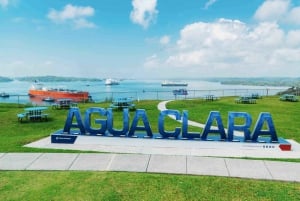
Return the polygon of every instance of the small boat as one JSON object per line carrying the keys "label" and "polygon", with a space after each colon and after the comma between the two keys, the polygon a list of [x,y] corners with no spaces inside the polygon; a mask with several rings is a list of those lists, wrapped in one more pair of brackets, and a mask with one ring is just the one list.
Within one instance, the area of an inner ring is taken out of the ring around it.
{"label": "small boat", "polygon": [[188,91],[185,89],[176,89],[178,90],[173,90],[173,94],[176,96],[177,95],[188,95]]}
{"label": "small boat", "polygon": [[10,95],[8,93],[2,92],[0,94],[1,99],[2,98],[8,98]]}
{"label": "small boat", "polygon": [[31,86],[31,87],[29,90],[28,95],[31,97],[36,97],[42,100],[44,99],[47,100],[47,98],[51,97],[53,99],[59,99],[66,98],[71,99],[74,101],[79,102],[84,101],[88,101],[90,98],[89,92],[85,91],[81,91],[75,90],[66,89],[58,88],[60,89],[54,88],[50,88],[48,89],[39,83]]}
{"label": "small boat", "polygon": [[41,99],[46,102],[54,102],[55,100],[55,99],[51,97],[48,97]]}
{"label": "small boat", "polygon": [[110,78],[109,78],[105,80],[105,85],[119,85],[120,83],[118,80]]}
{"label": "small boat", "polygon": [[177,82],[167,81],[163,81],[161,84],[161,86],[188,86],[188,83],[182,82]]}

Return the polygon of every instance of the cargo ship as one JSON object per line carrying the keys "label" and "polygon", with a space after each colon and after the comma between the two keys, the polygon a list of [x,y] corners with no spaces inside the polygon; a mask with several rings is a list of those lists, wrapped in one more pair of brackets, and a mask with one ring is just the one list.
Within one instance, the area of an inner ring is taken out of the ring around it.
{"label": "cargo ship", "polygon": [[105,84],[106,86],[115,85],[119,85],[120,83],[118,80],[110,78],[109,78],[105,80]]}
{"label": "cargo ship", "polygon": [[188,83],[182,82],[177,82],[167,81],[163,81],[161,84],[161,86],[188,86]]}
{"label": "cargo ship", "polygon": [[68,99],[72,99],[72,101],[79,102],[88,101],[92,98],[91,97],[87,91],[82,91],[74,90],[59,88],[49,88],[44,87],[40,84],[35,84],[37,85],[32,85],[29,90],[28,95],[31,97],[42,99],[42,100],[46,98],[57,99],[63,99],[67,98]]}

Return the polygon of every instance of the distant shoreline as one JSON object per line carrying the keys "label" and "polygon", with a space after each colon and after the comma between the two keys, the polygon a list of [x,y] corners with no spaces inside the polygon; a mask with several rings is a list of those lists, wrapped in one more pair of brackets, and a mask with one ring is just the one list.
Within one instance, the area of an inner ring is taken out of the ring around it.
{"label": "distant shoreline", "polygon": [[[262,86],[279,86],[296,87],[300,87],[300,78],[298,77],[261,77],[245,78],[239,77],[241,78],[234,77],[230,78],[230,77],[227,78],[217,77],[215,78],[182,78],[179,80],[184,80],[188,82],[190,80],[195,80],[195,79],[203,81],[216,82],[220,83],[224,85],[241,85]],[[94,78],[74,77],[52,76],[31,76],[11,78],[7,77],[1,77],[0,75],[0,82],[10,82],[15,80],[22,81],[35,82],[33,81],[48,82],[64,82],[85,81],[102,81],[106,78]],[[170,79],[173,80],[178,80],[176,79]]]}

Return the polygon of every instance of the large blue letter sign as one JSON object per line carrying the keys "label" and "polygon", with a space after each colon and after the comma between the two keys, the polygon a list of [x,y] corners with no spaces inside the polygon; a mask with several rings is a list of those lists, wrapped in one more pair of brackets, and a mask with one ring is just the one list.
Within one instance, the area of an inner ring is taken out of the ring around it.
{"label": "large blue letter sign", "polygon": [[[226,134],[220,113],[217,111],[211,111],[204,127],[203,132],[188,132],[188,111],[184,110],[182,116],[178,110],[165,110],[160,112],[158,119],[158,129],[160,136],[156,138],[169,138],[186,139],[201,138],[201,140],[208,140],[208,135],[213,134],[214,136],[212,140],[233,141],[258,142],[265,142],[266,140],[265,136],[271,138],[271,143],[278,143],[278,139],[272,118],[270,113],[260,113],[252,134],[250,130],[252,122],[250,114],[243,112],[228,112],[228,130]],[[103,108],[93,107],[86,110],[85,115],[84,124],[82,121],[79,109],[77,108],[72,108],[69,110],[62,134],[84,135],[86,134],[95,136],[100,134],[105,136],[109,135],[118,136],[126,136],[131,137],[135,135],[135,131],[145,131],[147,135],[141,134],[136,135],[139,137],[143,136],[144,137],[152,138],[153,136],[152,130],[148,118],[144,109],[137,109],[130,126],[129,119],[129,109],[123,109],[123,127],[119,130],[114,127],[114,120],[113,111],[111,108],[105,109]],[[166,117],[170,115],[175,116],[176,121],[182,119],[182,123],[181,127],[176,127],[166,131]],[[234,138],[234,131],[239,131],[243,133],[244,138],[238,137]],[[74,131],[70,129],[75,128]],[[216,134],[220,136],[215,137]],[[103,116],[103,119],[99,118]]]}
{"label": "large blue letter sign", "polygon": [[113,115],[112,108],[110,108],[109,107],[107,116],[108,124],[108,132],[114,136],[117,136],[126,135],[129,129],[129,112],[127,108],[123,109],[123,129],[121,130],[117,130],[113,128]]}
{"label": "large blue letter sign", "polygon": [[183,112],[182,123],[182,137],[183,139],[187,139],[200,138],[200,133],[192,133],[188,132],[188,111],[184,110]]}
{"label": "large blue letter sign", "polygon": [[[233,139],[234,134],[234,130],[241,131],[245,132],[244,133],[244,141],[250,141],[251,139],[251,131],[249,130],[252,123],[252,119],[250,115],[248,113],[242,112],[229,112],[228,119],[228,141],[232,141]],[[243,118],[245,121],[246,122],[242,125],[235,125],[235,118]]]}
{"label": "large blue letter sign", "polygon": [[106,116],[107,111],[105,109],[101,108],[90,108],[86,110],[85,115],[85,123],[86,131],[90,133],[90,135],[105,134],[105,132],[107,128],[107,123],[106,119],[97,119],[95,120],[95,124],[99,124],[102,126],[98,129],[92,128],[91,123],[91,117],[93,113],[95,114],[99,114],[101,116]]}
{"label": "large blue letter sign", "polygon": [[159,132],[162,136],[164,138],[173,137],[177,139],[181,132],[181,128],[176,127],[174,132],[166,131],[165,132],[164,125],[165,116],[172,115],[174,115],[177,121],[181,119],[181,115],[180,115],[179,111],[175,110],[165,110],[160,113],[158,123]]}
{"label": "large blue letter sign", "polygon": [[[80,134],[85,134],[85,129],[83,124],[82,121],[79,109],[77,108],[71,108],[69,111],[65,125],[63,131],[65,133],[70,133],[71,128],[79,128],[80,132]],[[73,123],[73,118],[76,117],[76,122],[78,123]]]}
{"label": "large blue letter sign", "polygon": [[[259,135],[269,135],[271,138],[271,142],[278,142],[278,140],[276,132],[272,118],[270,113],[261,113],[258,120],[257,120],[254,131],[253,130],[252,141],[257,141]],[[264,122],[268,123],[267,124],[268,130],[262,130],[264,125]]]}
{"label": "large blue letter sign", "polygon": [[[220,113],[216,111],[211,111],[207,120],[203,133],[201,137],[202,140],[207,140],[207,137],[209,133],[219,133],[220,135],[220,140],[226,140],[226,135],[224,127],[222,121]],[[214,119],[216,120],[217,126],[218,129],[211,129]]]}
{"label": "large blue letter sign", "polygon": [[[134,119],[133,119],[131,127],[129,131],[128,136],[132,137],[134,134],[136,130],[145,131],[146,131],[148,136],[151,137],[153,136],[151,128],[146,114],[146,111],[142,109],[138,109],[135,114]],[[141,117],[142,122],[143,120],[144,127],[140,126],[138,126],[138,122]]]}

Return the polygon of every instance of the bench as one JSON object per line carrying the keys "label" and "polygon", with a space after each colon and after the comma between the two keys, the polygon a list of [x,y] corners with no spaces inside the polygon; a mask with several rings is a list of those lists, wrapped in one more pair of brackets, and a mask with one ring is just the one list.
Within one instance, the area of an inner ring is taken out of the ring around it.
{"label": "bench", "polygon": [[203,95],[203,100],[208,101],[214,101],[219,100],[219,97],[218,97],[214,95],[205,95],[204,97]]}
{"label": "bench", "polygon": [[45,119],[46,122],[48,119],[49,114],[41,114],[41,118],[44,119]]}
{"label": "bench", "polygon": [[256,99],[255,99],[248,97],[242,97],[235,99],[236,104],[237,103],[248,104],[255,104],[256,103]]}
{"label": "bench", "polygon": [[17,113],[18,121],[22,122],[23,118],[27,118],[27,113],[19,113],[18,115]]}
{"label": "bench", "polygon": [[282,101],[286,101],[295,102],[299,101],[298,97],[294,95],[290,94],[285,94],[281,96],[280,99]]}
{"label": "bench", "polygon": [[124,108],[127,108],[131,110],[131,109],[135,109],[135,104],[122,105],[112,104],[111,103],[110,108],[115,109],[120,109],[120,110]]}
{"label": "bench", "polygon": [[67,109],[71,108],[78,107],[78,104],[76,102],[72,102],[72,100],[70,99],[58,99],[57,102],[52,104],[52,109]]}
{"label": "bench", "polygon": [[43,120],[47,121],[48,119],[49,114],[32,114],[34,115],[29,115],[26,117],[30,120],[34,120],[32,121],[38,120],[42,121]]}

